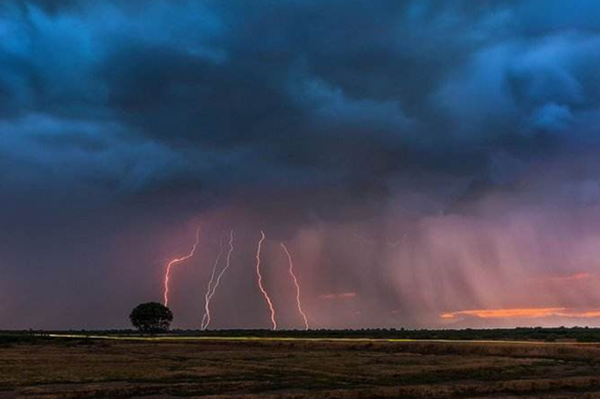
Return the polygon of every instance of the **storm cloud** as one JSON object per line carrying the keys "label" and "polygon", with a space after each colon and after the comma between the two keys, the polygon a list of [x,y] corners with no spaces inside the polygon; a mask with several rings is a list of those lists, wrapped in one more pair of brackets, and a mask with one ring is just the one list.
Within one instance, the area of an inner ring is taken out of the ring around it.
{"label": "storm cloud", "polygon": [[[595,0],[455,1],[296,1],[85,1],[3,1],[0,5],[0,259],[1,327],[122,326],[125,313],[135,301],[156,297],[165,258],[185,249],[198,221],[209,236],[235,227],[247,241],[237,261],[251,264],[257,231],[265,227],[273,240],[296,242],[315,310],[320,298],[329,298],[320,319],[321,326],[437,325],[440,313],[499,307],[526,307],[536,301],[509,295],[520,285],[510,277],[525,269],[548,282],[540,308],[600,308],[591,286],[575,300],[569,287],[552,297],[557,276],[597,272],[592,247],[582,245],[600,234],[592,222],[600,206],[599,150],[600,114],[600,6]],[[557,262],[511,242],[529,239],[536,249],[560,242],[561,249],[577,256]],[[262,326],[242,310],[229,310],[238,322],[221,326]],[[251,270],[231,278],[242,293],[253,290]],[[184,302],[199,306],[201,297],[190,284]],[[181,309],[186,325],[193,327],[196,307]],[[505,278],[505,296],[489,291],[488,286]],[[217,237],[201,262],[207,263],[218,243]],[[206,277],[198,270],[197,282]]]}

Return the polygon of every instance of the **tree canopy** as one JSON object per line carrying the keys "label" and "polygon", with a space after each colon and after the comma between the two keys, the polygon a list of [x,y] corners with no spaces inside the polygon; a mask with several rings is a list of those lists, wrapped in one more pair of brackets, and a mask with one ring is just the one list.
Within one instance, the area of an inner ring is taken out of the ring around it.
{"label": "tree canopy", "polygon": [[148,303],[144,303],[137,306],[133,309],[130,315],[130,320],[133,326],[143,333],[156,333],[163,332],[168,330],[173,319],[173,314],[169,308],[157,302],[150,302]]}

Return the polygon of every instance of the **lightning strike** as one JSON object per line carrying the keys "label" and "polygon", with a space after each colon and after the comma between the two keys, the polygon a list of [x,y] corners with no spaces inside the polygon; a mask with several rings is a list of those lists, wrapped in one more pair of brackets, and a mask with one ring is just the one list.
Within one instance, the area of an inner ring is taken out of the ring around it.
{"label": "lightning strike", "polygon": [[205,321],[203,319],[202,330],[206,330],[209,325],[211,321],[210,307],[210,303],[217,289],[220,284],[221,279],[224,274],[230,266],[231,255],[235,249],[233,244],[234,240],[234,231],[232,230],[230,231],[229,250],[226,259],[226,265],[218,275],[215,283],[212,289],[206,299],[205,316]]}
{"label": "lightning strike", "polygon": [[209,307],[211,296],[212,286],[216,273],[217,268],[221,257],[223,253],[223,244],[222,239],[220,245],[220,250],[213,266],[211,277],[208,283],[207,289],[205,295],[205,312],[202,321],[201,326],[201,330],[204,330],[207,319],[210,320],[210,312]]}
{"label": "lightning strike", "polygon": [[301,301],[300,285],[296,276],[293,269],[294,269],[292,258],[290,253],[288,249],[284,243],[280,243],[280,245],[284,251],[288,258],[289,264],[289,273],[296,288],[296,297],[297,307],[300,314],[302,316],[305,327],[305,330],[309,330],[309,325],[307,317],[302,308]]}
{"label": "lightning strike", "polygon": [[184,261],[193,257],[199,243],[200,231],[200,226],[196,231],[196,239],[194,244],[189,254],[185,256],[180,258],[176,258],[170,261],[167,266],[165,275],[164,280],[164,306],[168,307],[169,301],[169,285],[170,275],[172,267],[176,264]]}
{"label": "lightning strike", "polygon": [[260,270],[261,261],[260,257],[262,244],[265,239],[265,234],[261,229],[261,238],[258,243],[257,251],[256,256],[256,271],[258,279],[257,278],[259,288],[267,303],[270,310],[271,316],[271,321],[273,326],[273,330],[277,330],[276,314],[271,299],[262,284],[262,276]]}

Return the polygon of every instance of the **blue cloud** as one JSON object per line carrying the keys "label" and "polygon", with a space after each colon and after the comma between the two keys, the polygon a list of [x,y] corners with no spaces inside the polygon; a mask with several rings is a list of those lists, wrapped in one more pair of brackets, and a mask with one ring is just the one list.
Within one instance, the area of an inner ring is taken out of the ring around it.
{"label": "blue cloud", "polygon": [[[290,174],[303,174],[302,187],[313,185],[316,191],[326,181],[341,193],[353,187],[371,187],[376,193],[415,173],[454,173],[459,178],[479,178],[491,164],[496,153],[505,153],[524,162],[545,152],[537,133],[557,133],[569,149],[588,142],[597,132],[589,120],[596,120],[600,90],[596,68],[600,60],[600,22],[590,16],[600,10],[596,2],[524,1],[481,2],[377,1],[282,1],[275,4],[265,1],[176,2],[163,0],[99,3],[82,0],[54,2],[9,0],[0,5],[0,121],[11,133],[3,133],[3,150],[25,169],[31,167],[31,159],[42,159],[44,164],[78,169],[84,177],[103,173],[120,177],[141,193],[158,189],[162,185],[198,186],[202,192],[238,192],[248,181],[276,187]],[[128,167],[130,160],[140,155],[134,148],[150,149],[143,168]],[[74,160],[64,153],[77,149],[96,154]],[[62,132],[56,132],[56,121],[67,121]],[[142,170],[136,177],[127,177],[130,170]],[[105,180],[89,178],[91,186]],[[89,126],[96,126],[91,140]]]}

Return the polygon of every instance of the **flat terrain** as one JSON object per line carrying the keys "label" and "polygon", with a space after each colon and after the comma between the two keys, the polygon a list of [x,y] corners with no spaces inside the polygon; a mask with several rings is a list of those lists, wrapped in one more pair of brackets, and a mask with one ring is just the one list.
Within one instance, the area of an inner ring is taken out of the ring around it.
{"label": "flat terrain", "polygon": [[179,339],[146,341],[63,338],[38,339],[0,343],[0,398],[144,398],[148,399],[165,398],[369,398],[570,398],[600,398],[600,345],[592,344],[531,343],[364,341],[246,340],[221,340]]}

